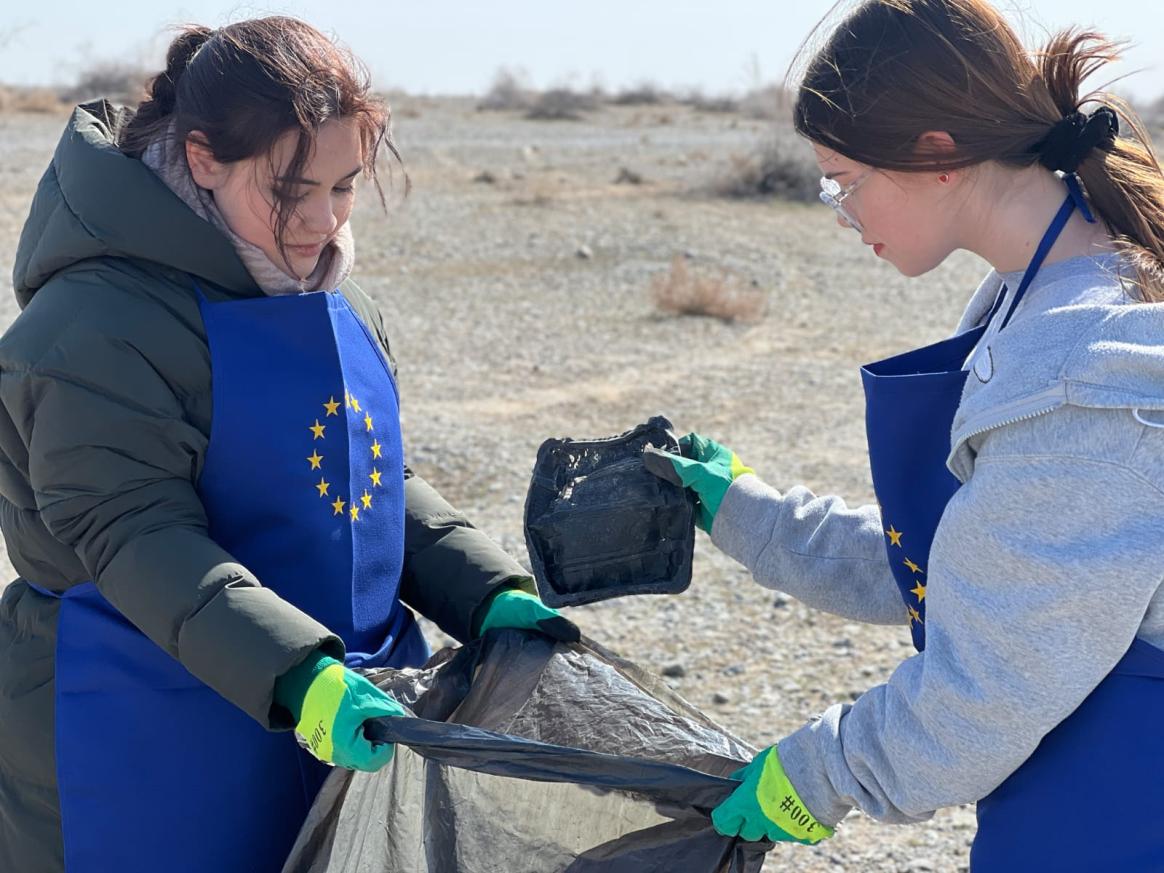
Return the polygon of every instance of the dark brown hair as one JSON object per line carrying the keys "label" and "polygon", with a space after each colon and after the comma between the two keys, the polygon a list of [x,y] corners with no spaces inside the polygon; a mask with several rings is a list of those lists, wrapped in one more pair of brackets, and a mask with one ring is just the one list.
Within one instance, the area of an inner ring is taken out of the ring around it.
{"label": "dark brown hair", "polygon": [[287,131],[299,131],[296,146],[288,166],[276,169],[281,179],[274,182],[274,236],[285,260],[283,235],[297,204],[292,191],[308,159],[319,127],[330,118],[354,119],[358,124],[363,152],[363,175],[374,182],[383,207],[385,199],[377,174],[377,158],[383,145],[402,167],[401,156],[391,137],[389,107],[370,92],[370,77],[355,57],[306,23],[290,17],[276,16],[237,22],[217,30],[199,26],[186,26],[169,46],[165,69],[150,81],[148,94],[120,136],[120,148],[136,158],[158,137],[170,135],[183,144],[193,131],[200,132],[215,159],[223,164],[273,153],[273,146]]}
{"label": "dark brown hair", "polygon": [[[863,0],[843,19],[804,67],[794,109],[794,125],[800,134],[853,160],[880,169],[911,172],[964,168],[990,160],[1020,168],[1040,161],[1040,147],[1056,124],[1088,104],[1100,103],[1116,111],[1123,135],[1103,148],[1091,149],[1076,168],[1097,216],[1109,227],[1136,274],[1131,278],[1145,301],[1164,301],[1164,173],[1141,121],[1123,99],[1099,91],[1080,96],[1082,81],[1117,56],[1120,46],[1093,32],[1069,30],[1056,35],[1042,51],[1030,55],[1001,15],[984,0]],[[929,131],[947,131],[953,139],[956,151],[939,155],[918,147],[921,135]]]}

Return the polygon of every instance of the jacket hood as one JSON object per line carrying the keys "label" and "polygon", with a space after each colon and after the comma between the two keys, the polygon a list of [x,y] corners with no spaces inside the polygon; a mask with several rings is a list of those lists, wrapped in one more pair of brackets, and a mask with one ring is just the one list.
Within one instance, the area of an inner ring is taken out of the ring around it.
{"label": "jacket hood", "polygon": [[57,274],[87,259],[109,257],[143,260],[194,275],[235,295],[252,296],[261,293],[228,239],[189,208],[146,165],[118,150],[118,135],[134,113],[101,100],[75,107],[48,168],[40,180],[18,244],[12,281],[19,305],[24,308],[38,289]]}
{"label": "jacket hood", "polygon": [[[1138,303],[1120,276],[1127,270],[1117,253],[1073,258],[1042,268],[1008,324],[975,358],[953,423],[951,468],[959,477],[966,472],[964,445],[972,436],[1067,405],[1094,408],[1155,412],[1164,411],[1164,303]],[[970,302],[958,330],[967,330],[984,319],[1002,286],[1017,287],[1022,274],[990,274]]]}

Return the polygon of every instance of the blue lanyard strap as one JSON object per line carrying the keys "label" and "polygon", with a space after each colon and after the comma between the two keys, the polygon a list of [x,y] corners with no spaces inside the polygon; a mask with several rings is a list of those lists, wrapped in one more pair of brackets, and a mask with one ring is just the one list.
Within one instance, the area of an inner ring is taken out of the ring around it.
{"label": "blue lanyard strap", "polygon": [[[1072,213],[1081,204],[1086,209],[1077,181],[1073,184],[1074,176],[1066,176],[1069,193],[1044,235],[1032,259],[1025,272],[1014,299],[999,330],[1006,327],[1046,257],[1061,233]],[[1091,212],[1085,212],[1084,217],[1088,217]]]}
{"label": "blue lanyard strap", "polygon": [[1064,181],[1068,189],[1070,195],[1081,214],[1088,223],[1095,224],[1096,220],[1089,207],[1083,193],[1079,178],[1075,173],[1064,175]]}

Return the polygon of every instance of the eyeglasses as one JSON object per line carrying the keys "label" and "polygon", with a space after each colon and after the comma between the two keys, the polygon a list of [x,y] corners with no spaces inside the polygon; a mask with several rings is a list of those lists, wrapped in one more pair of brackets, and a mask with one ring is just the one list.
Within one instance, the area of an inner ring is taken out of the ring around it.
{"label": "eyeglasses", "polygon": [[872,171],[867,171],[861,175],[847,186],[843,187],[834,179],[822,177],[820,181],[821,192],[819,196],[821,201],[833,209],[845,223],[860,233],[863,233],[863,228],[859,221],[843,206],[843,202],[871,175]]}

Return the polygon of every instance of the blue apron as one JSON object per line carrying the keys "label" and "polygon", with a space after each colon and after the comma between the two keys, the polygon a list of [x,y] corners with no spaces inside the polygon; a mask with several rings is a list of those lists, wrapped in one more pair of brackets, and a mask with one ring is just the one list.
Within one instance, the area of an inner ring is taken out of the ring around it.
{"label": "blue apron", "polygon": [[[348,666],[417,666],[429,653],[410,611],[398,602],[403,554],[404,472],[396,386],[379,347],[340,292],[201,303],[213,370],[213,430],[197,487],[209,519],[209,535],[270,588],[344,639]],[[140,632],[106,601],[91,582],[71,588],[62,596],[56,657],[56,757],[67,873],[208,873],[277,873],[328,769],[302,750],[290,732],[271,733],[206,686]]]}
{"label": "blue apron", "polygon": [[[1164,870],[1164,829],[1157,818],[1164,809],[1164,742],[1159,738],[1164,715],[1164,651],[1137,639],[1109,674],[1075,712],[1044,737],[1032,756],[977,806],[978,830],[970,853],[973,871],[1051,871],[1055,873]],[[874,488],[882,513],[889,564],[904,601],[914,645],[924,650],[926,570],[932,540],[945,506],[961,484],[946,467],[954,415],[960,402],[967,373],[961,369],[1005,299],[1004,288],[983,326],[949,339],[861,368],[866,398],[866,426]],[[1004,329],[1076,205],[1092,221],[1076,182],[1068,176],[1069,195],[1040,243],[1003,321]]]}

